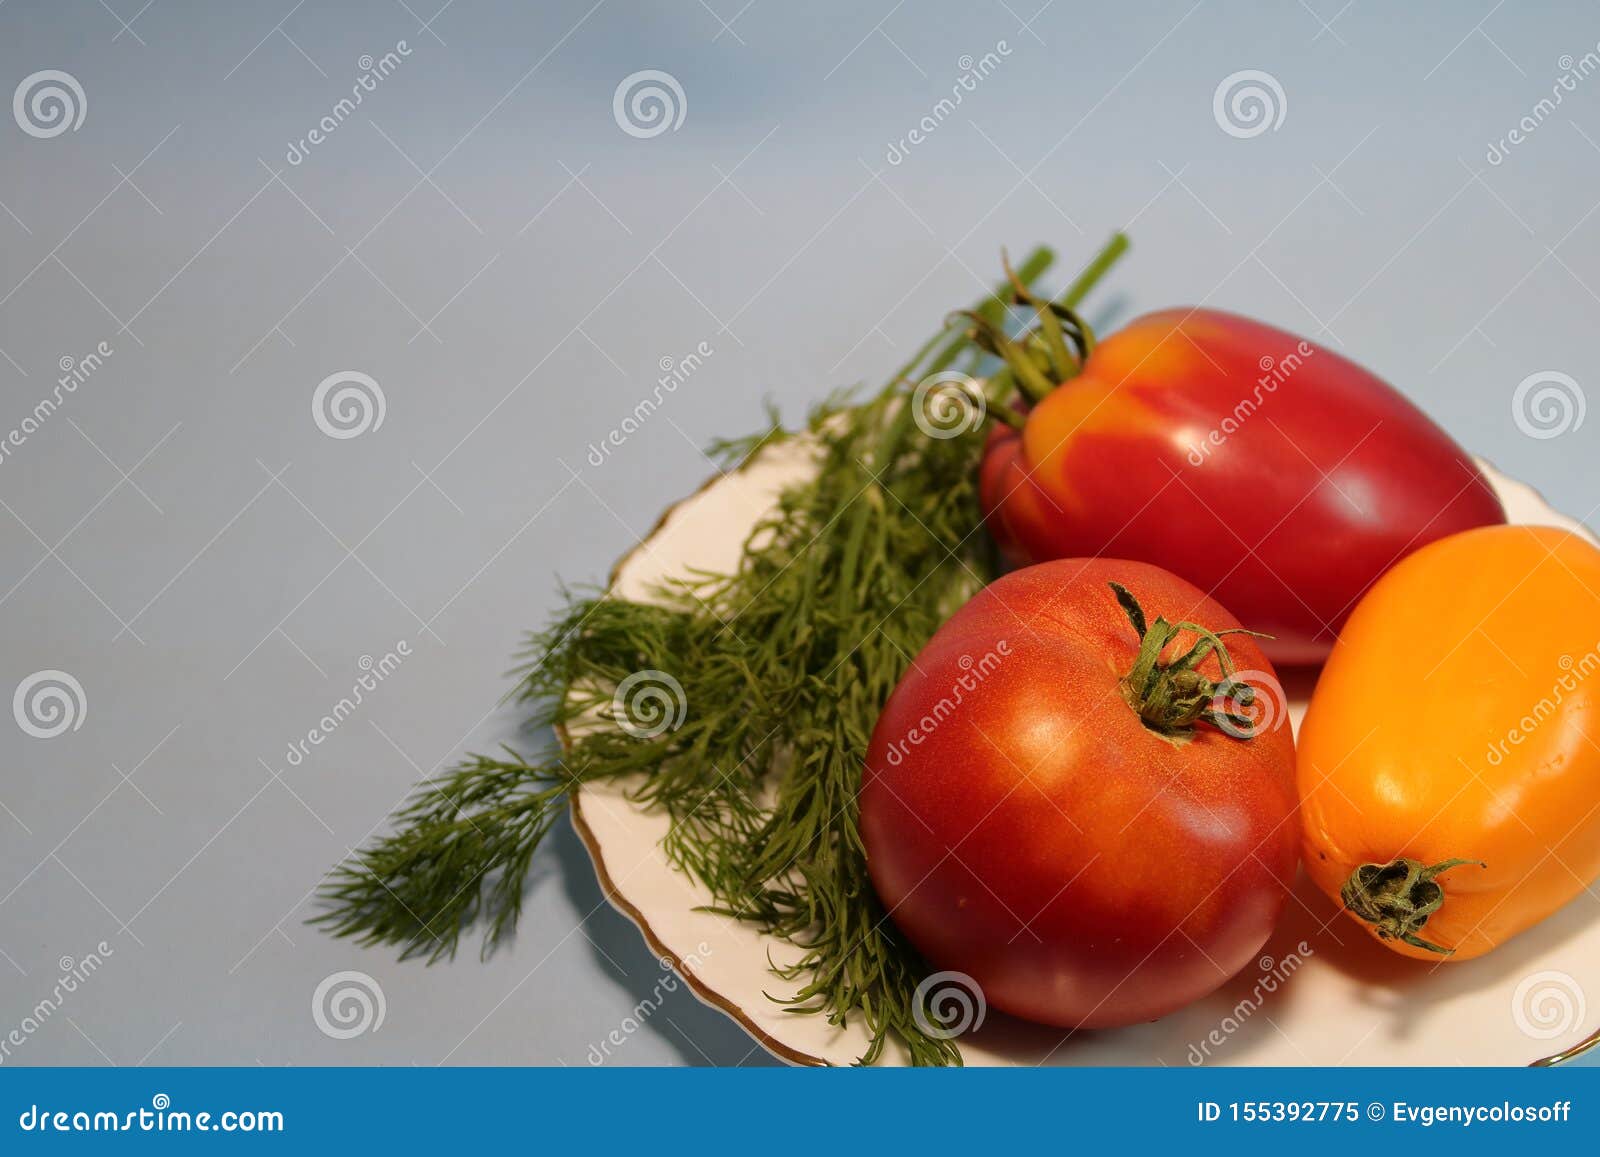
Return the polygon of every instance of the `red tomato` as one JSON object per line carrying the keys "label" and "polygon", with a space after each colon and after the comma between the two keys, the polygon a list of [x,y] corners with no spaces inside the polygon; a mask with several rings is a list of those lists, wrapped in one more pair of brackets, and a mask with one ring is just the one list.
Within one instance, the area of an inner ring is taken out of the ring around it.
{"label": "red tomato", "polygon": [[1091,555],[1138,558],[1165,567],[1212,593],[1250,627],[1273,635],[1263,648],[1278,663],[1321,662],[1358,598],[1383,572],[1410,552],[1456,531],[1505,521],[1501,505],[1473,460],[1424,414],[1381,379],[1338,354],[1273,327],[1219,311],[1196,309],[1150,313],[1093,347],[1081,366],[1060,365],[1032,391],[1038,398],[1021,430],[997,426],[981,470],[980,495],[988,527],[1008,558],[1020,564]]}
{"label": "red tomato", "polygon": [[[1254,959],[1275,926],[1296,870],[1299,838],[1293,747],[1281,690],[1261,649],[1223,608],[1185,580],[1146,563],[1098,559],[1056,561],[1013,572],[979,592],[934,635],[892,694],[872,735],[860,798],[860,828],[875,889],[897,925],[934,968],[968,973],[991,1006],[1024,1018],[1064,1027],[1107,1027],[1155,1019],[1212,991]],[[1125,608],[1108,584],[1121,584],[1133,595]]]}

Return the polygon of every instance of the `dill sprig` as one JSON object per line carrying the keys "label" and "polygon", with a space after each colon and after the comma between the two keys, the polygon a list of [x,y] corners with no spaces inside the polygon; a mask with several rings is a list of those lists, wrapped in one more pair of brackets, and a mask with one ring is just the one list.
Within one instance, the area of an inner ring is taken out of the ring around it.
{"label": "dill sprig", "polygon": [[[860,1018],[871,1036],[861,1063],[873,1063],[896,1037],[916,1064],[960,1064],[957,1044],[918,1026],[938,1023],[915,1004],[928,967],[897,934],[871,887],[857,825],[857,795],[866,748],[880,709],[912,658],[945,619],[997,572],[991,545],[981,532],[975,473],[985,445],[982,424],[949,438],[919,433],[908,388],[967,356],[975,369],[981,356],[963,322],[934,336],[879,393],[861,402],[835,396],[812,413],[805,434],[818,453],[816,473],[785,490],[747,539],[739,566],[730,574],[694,574],[656,587],[649,601],[570,593],[563,612],[524,646],[515,694],[534,726],[558,728],[565,751],[530,759],[509,748],[499,757],[475,756],[419,788],[384,835],[335,868],[320,891],[326,909],[313,919],[338,935],[398,948],[401,957],[452,957],[465,930],[481,924],[485,956],[516,927],[530,858],[578,786],[623,780],[636,801],[671,817],[664,849],[674,865],[704,885],[716,910],[800,947],[799,960],[774,972],[793,989],[778,997],[792,1013],[825,1015],[835,1025]],[[974,312],[1002,325],[1013,293],[1040,277],[1053,258],[1040,248]],[[730,462],[745,461],[787,436],[774,417],[767,431],[712,448]],[[1062,296],[1073,307],[1127,245],[1119,234]],[[633,705],[619,692],[642,671],[665,685],[655,700]],[[988,409],[1009,406],[1009,379],[991,378]]]}

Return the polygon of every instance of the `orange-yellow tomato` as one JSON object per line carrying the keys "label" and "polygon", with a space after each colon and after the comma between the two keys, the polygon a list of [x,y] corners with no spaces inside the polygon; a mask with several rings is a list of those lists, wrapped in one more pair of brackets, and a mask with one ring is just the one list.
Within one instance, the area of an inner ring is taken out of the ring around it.
{"label": "orange-yellow tomato", "polygon": [[1494,526],[1448,536],[1406,558],[1374,585],[1352,614],[1315,689],[1300,735],[1297,758],[1307,869],[1320,888],[1383,942],[1404,955],[1435,960],[1476,958],[1551,914],[1600,876],[1600,551],[1579,535],[1548,527]]}

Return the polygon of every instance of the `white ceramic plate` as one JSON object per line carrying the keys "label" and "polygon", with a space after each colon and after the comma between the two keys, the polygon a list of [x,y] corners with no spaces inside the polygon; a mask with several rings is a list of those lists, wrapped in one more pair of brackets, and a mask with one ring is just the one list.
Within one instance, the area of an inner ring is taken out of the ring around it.
{"label": "white ceramic plate", "polygon": [[[1153,1023],[1114,1030],[1072,1033],[1023,1023],[994,1012],[959,1041],[967,1064],[1174,1065],[1198,1064],[1315,1065],[1525,1064],[1570,1055],[1597,1042],[1591,1033],[1600,1016],[1600,896],[1591,888],[1552,917],[1493,953],[1473,961],[1438,966],[1402,958],[1378,946],[1302,878],[1280,926],[1258,961],[1214,995]],[[860,1024],[833,1028],[822,1017],[789,1013],[770,997],[785,997],[794,987],[771,974],[768,959],[785,964],[797,950],[746,925],[698,910],[711,897],[669,864],[659,847],[668,819],[628,800],[626,783],[585,786],[574,800],[572,815],[611,902],[636,923],[665,966],[674,967],[701,999],[729,1014],[773,1054],[797,1064],[852,1064],[868,1040]],[[804,442],[774,446],[744,469],[722,476],[667,511],[653,533],[617,565],[611,588],[622,597],[644,598],[652,583],[694,568],[732,569],[747,533],[783,488],[814,468]],[[1513,522],[1559,525],[1594,537],[1574,520],[1551,509],[1536,492],[1484,465]],[[1292,722],[1297,729],[1310,686],[1290,687]],[[885,1063],[904,1063],[903,1050],[891,1046]]]}

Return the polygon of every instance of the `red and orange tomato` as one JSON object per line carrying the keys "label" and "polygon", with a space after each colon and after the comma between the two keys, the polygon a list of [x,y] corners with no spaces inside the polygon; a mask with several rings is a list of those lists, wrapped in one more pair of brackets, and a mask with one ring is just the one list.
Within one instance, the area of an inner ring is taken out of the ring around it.
{"label": "red and orange tomato", "polygon": [[1018,384],[1047,374],[1020,429],[996,425],[981,469],[980,493],[988,527],[1007,557],[1018,564],[1092,555],[1135,558],[1160,565],[1212,594],[1250,627],[1272,635],[1263,647],[1276,663],[1319,663],[1363,591],[1405,554],[1456,531],[1505,521],[1501,505],[1474,461],[1431,420],[1381,379],[1339,354],[1262,323],[1215,310],[1189,309],[1146,314],[1097,345],[1085,343],[1086,357],[1042,371],[1036,342]]}

